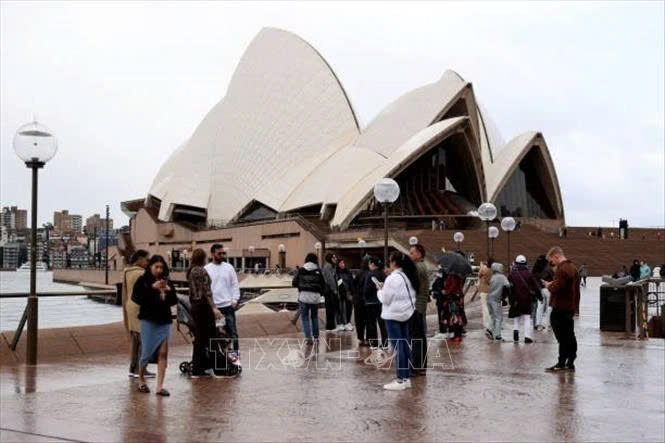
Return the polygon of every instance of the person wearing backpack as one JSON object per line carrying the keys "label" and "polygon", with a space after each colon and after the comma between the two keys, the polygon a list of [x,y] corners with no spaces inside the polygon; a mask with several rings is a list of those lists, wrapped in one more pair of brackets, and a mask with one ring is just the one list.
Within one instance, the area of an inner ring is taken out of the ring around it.
{"label": "person wearing backpack", "polygon": [[303,332],[306,344],[312,344],[314,340],[319,340],[319,330],[318,309],[321,297],[324,293],[325,289],[325,283],[323,275],[318,265],[318,260],[316,254],[309,252],[305,258],[304,266],[300,267],[292,282],[292,286],[298,289],[298,295],[300,318],[302,322]]}
{"label": "person wearing backpack", "polygon": [[513,342],[519,343],[519,331],[522,329],[525,337],[524,342],[528,344],[533,342],[533,334],[532,313],[537,302],[542,297],[538,283],[527,267],[527,258],[523,255],[518,255],[512,268],[508,278],[512,288],[512,293],[513,305],[511,309],[514,320],[513,333]]}
{"label": "person wearing backpack", "polygon": [[395,251],[390,255],[389,262],[391,272],[383,284],[377,282],[377,296],[382,305],[381,317],[385,320],[388,335],[396,354],[396,378],[390,383],[384,385],[384,389],[389,390],[399,391],[411,388],[411,382],[409,338],[409,323],[416,310],[415,305],[417,292],[419,288],[419,280],[415,264],[408,256],[399,251]]}

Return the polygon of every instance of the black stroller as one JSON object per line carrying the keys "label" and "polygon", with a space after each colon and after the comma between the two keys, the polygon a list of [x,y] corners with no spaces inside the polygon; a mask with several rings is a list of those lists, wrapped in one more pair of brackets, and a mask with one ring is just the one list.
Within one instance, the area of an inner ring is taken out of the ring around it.
{"label": "black stroller", "polygon": [[[230,343],[229,339],[224,326],[218,324],[216,331],[216,337],[212,340],[208,349],[210,360],[214,362],[214,373],[218,376],[238,376],[242,371],[242,367],[232,362],[228,355],[227,349]],[[187,334],[194,339],[194,320],[191,311],[189,296],[178,294],[177,312],[176,316],[177,330],[180,331],[180,325],[184,324],[187,328]],[[191,375],[192,369],[192,361],[182,361],[179,366],[181,373],[185,375]]]}

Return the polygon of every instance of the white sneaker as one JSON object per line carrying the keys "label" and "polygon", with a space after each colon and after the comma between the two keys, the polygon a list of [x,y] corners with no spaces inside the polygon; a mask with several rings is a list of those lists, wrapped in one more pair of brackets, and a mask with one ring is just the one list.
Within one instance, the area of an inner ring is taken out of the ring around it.
{"label": "white sneaker", "polygon": [[345,327],[347,331],[353,331],[354,329],[351,323],[346,324],[346,327]]}
{"label": "white sneaker", "polygon": [[410,379],[396,379],[391,382],[383,386],[384,389],[394,391],[400,391],[405,390],[411,388],[411,383]]}

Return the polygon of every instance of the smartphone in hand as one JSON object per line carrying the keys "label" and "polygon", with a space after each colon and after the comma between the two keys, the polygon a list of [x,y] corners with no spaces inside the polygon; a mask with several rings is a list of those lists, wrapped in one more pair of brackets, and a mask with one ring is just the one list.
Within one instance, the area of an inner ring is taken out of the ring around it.
{"label": "smartphone in hand", "polygon": [[376,276],[372,276],[371,279],[373,283],[374,283],[377,288],[377,289],[381,289],[383,285],[378,279]]}

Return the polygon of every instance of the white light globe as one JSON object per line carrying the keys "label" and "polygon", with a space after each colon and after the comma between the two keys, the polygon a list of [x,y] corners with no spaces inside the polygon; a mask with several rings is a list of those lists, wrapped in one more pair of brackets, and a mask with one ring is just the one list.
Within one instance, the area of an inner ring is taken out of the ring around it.
{"label": "white light globe", "polygon": [[516,226],[516,223],[513,217],[504,217],[501,221],[501,228],[505,231],[510,232],[514,230]]}
{"label": "white light globe", "polygon": [[314,246],[316,250],[320,250],[322,247],[322,246],[321,242],[316,242]]}
{"label": "white light globe", "polygon": [[255,251],[255,247],[253,246],[249,246],[248,250],[249,250],[250,253],[253,253]]}
{"label": "white light globe", "polygon": [[33,161],[43,163],[47,162],[54,157],[57,151],[57,139],[46,126],[34,121],[20,127],[17,131],[14,137],[13,144],[15,152],[20,159],[25,162],[29,162]]}
{"label": "white light globe", "polygon": [[382,178],[375,184],[374,189],[374,196],[376,200],[380,203],[394,203],[398,198],[400,194],[400,190],[399,186],[395,180],[388,178]]}
{"label": "white light globe", "polygon": [[495,206],[491,203],[483,203],[478,209],[478,214],[479,218],[483,221],[490,221],[495,219],[497,215],[497,210]]}
{"label": "white light globe", "polygon": [[453,236],[454,241],[457,243],[462,243],[464,240],[464,234],[461,232],[456,232]]}
{"label": "white light globe", "polygon": [[491,226],[488,231],[488,234],[489,238],[494,239],[498,237],[499,235],[499,230],[497,227],[493,226]]}
{"label": "white light globe", "polygon": [[360,239],[358,242],[358,245],[362,248],[364,248],[366,245],[366,241],[364,239]]}
{"label": "white light globe", "polygon": [[279,244],[278,248],[280,252],[285,252],[286,250],[286,248],[284,244]]}
{"label": "white light globe", "polygon": [[418,238],[414,236],[413,236],[409,238],[409,244],[412,246],[418,244]]}

